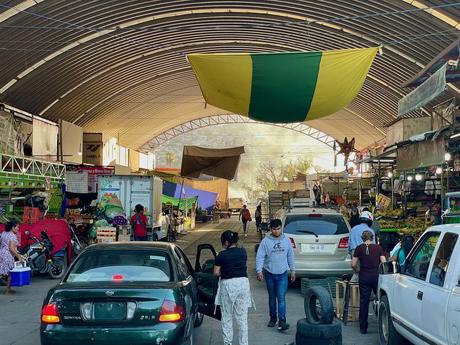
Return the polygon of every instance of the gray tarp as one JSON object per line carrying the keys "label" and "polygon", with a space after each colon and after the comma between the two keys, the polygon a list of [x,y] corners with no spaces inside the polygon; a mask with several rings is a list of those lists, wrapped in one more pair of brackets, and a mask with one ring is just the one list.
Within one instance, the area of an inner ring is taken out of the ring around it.
{"label": "gray tarp", "polygon": [[202,174],[232,180],[236,174],[240,160],[240,155],[245,152],[243,146],[239,147],[220,149],[213,149],[194,146],[184,146],[181,171],[181,176],[197,178]]}

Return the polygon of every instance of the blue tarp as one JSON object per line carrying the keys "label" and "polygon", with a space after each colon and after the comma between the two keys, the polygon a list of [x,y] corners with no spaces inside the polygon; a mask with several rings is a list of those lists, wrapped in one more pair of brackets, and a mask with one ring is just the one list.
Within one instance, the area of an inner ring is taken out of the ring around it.
{"label": "blue tarp", "polygon": [[185,198],[198,197],[198,207],[211,211],[215,204],[217,197],[217,193],[196,189],[188,186],[174,183],[165,181],[163,183],[163,194],[171,197],[180,198]]}

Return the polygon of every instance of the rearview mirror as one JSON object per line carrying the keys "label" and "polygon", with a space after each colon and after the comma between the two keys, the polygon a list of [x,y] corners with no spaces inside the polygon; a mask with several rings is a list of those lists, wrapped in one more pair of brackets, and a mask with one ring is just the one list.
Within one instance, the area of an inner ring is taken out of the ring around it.
{"label": "rearview mirror", "polygon": [[392,261],[388,261],[384,263],[382,263],[380,264],[379,269],[379,274],[391,274],[400,273],[401,271],[401,267],[399,264],[399,263]]}

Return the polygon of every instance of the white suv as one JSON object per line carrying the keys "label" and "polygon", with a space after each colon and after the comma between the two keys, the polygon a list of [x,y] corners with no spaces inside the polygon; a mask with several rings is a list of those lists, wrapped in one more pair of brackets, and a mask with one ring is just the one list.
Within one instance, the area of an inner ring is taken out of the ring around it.
{"label": "white suv", "polygon": [[404,344],[407,339],[416,344],[426,344],[447,345],[460,344],[460,240],[460,224],[450,224],[432,227],[425,232],[408,255],[403,267],[397,266],[395,274],[392,263],[382,264],[381,269],[384,274],[380,275],[378,294],[379,298],[378,315],[379,340],[381,345],[389,345]]}
{"label": "white suv", "polygon": [[348,247],[350,227],[348,221],[344,218],[342,214],[333,209],[321,208],[308,207],[304,208],[295,208],[285,209],[278,211],[275,217],[281,219],[283,226],[283,232],[290,240],[295,255],[296,273],[297,277],[314,277],[341,276],[345,274],[352,274],[351,263],[351,258],[348,252]]}

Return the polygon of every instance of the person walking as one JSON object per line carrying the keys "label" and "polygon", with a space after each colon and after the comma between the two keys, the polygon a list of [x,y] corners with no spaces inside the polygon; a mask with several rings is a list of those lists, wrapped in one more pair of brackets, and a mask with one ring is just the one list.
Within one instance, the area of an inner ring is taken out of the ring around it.
{"label": "person walking", "polygon": [[360,301],[359,318],[360,330],[361,334],[367,334],[370,297],[373,290],[376,295],[379,275],[378,270],[380,263],[387,262],[382,247],[373,243],[374,233],[366,229],[361,236],[363,243],[356,248],[353,255],[352,264],[353,269],[359,276],[359,285]]}
{"label": "person walking", "polygon": [[282,232],[282,223],[280,219],[274,219],[270,222],[271,234],[263,239],[260,244],[257,252],[256,261],[256,267],[257,279],[261,281],[265,279],[269,297],[269,307],[270,319],[267,327],[274,327],[278,321],[278,330],[283,331],[288,329],[289,325],[286,321],[286,295],[288,287],[288,270],[290,270],[290,276],[291,282],[295,282],[295,266],[293,250],[289,239]]}
{"label": "person walking", "polygon": [[240,210],[239,219],[240,220],[241,220],[243,224],[243,228],[244,236],[247,237],[247,223],[251,221],[251,215],[249,210],[246,205],[243,205],[242,209]]}
{"label": "person walking", "polygon": [[407,256],[413,247],[415,242],[415,238],[411,235],[404,235],[403,237],[397,245],[391,250],[390,255],[391,260],[396,262],[400,265],[402,266],[403,265],[405,261]]}
{"label": "person walking", "polygon": [[372,232],[373,236],[373,243],[375,243],[375,235],[374,231],[371,227],[373,222],[373,214],[368,211],[363,211],[359,218],[359,224],[354,226],[351,230],[350,234],[349,247],[349,252],[352,254],[355,249],[361,244],[363,243],[362,239],[362,235],[364,231],[368,231]]}
{"label": "person walking", "polygon": [[6,224],[5,230],[0,236],[0,276],[1,276],[7,279],[7,286],[5,294],[12,294],[16,292],[11,289],[11,275],[10,271],[14,268],[14,258],[16,257],[19,261],[23,261],[24,257],[20,255],[17,249],[19,242],[17,236],[19,229],[19,224],[15,221],[11,221]]}
{"label": "person walking", "polygon": [[247,254],[245,249],[237,246],[239,237],[238,233],[227,230],[222,233],[221,238],[221,243],[225,249],[218,254],[215,260],[214,275],[220,277],[218,292],[216,298],[216,305],[220,305],[222,315],[221,320],[224,344],[231,345],[233,340],[233,316],[235,316],[239,331],[239,345],[248,345],[248,308],[253,305],[252,300],[247,272]]}
{"label": "person walking", "polygon": [[131,224],[133,229],[134,239],[136,241],[147,241],[147,222],[148,222],[147,218],[144,214],[144,208],[142,205],[138,204],[135,207],[135,211],[136,213],[132,216],[131,220]]}
{"label": "person walking", "polygon": [[260,231],[260,227],[262,222],[262,215],[261,204],[259,204],[256,209],[254,214],[256,223],[256,227],[257,231]]}
{"label": "person walking", "polygon": [[358,208],[354,206],[351,209],[351,215],[349,223],[350,223],[350,227],[352,228],[359,224],[360,224],[360,222],[359,217],[360,219]]}

